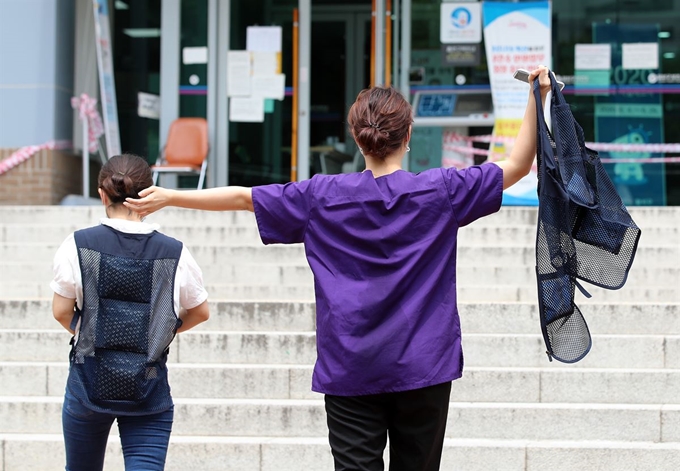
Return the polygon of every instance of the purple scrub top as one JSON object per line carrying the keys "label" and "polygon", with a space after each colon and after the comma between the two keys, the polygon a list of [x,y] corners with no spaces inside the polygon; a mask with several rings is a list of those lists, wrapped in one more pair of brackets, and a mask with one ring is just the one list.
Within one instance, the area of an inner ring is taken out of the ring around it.
{"label": "purple scrub top", "polygon": [[417,389],[457,379],[462,375],[463,363],[460,327],[456,299],[456,253],[458,228],[499,210],[502,197],[502,171],[496,164],[486,164],[462,170],[437,168],[415,174],[402,170],[376,178],[369,172],[335,175],[317,175],[306,181],[254,187],[252,191],[254,210],[262,243],[304,243],[307,259],[314,275],[317,325],[317,359],[314,369],[312,387],[314,391],[333,395],[354,396]]}

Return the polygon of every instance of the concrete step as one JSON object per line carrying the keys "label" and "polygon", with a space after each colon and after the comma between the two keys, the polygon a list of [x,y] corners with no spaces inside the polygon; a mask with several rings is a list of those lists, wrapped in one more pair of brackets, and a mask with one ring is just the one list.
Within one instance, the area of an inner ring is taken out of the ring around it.
{"label": "concrete step", "polygon": [[[313,301],[315,297],[313,284],[295,285],[267,284],[260,285],[246,284],[215,284],[204,278],[209,298],[216,301],[261,301],[265,302],[282,301]],[[636,286],[629,284],[618,290],[609,290],[582,284],[593,297],[585,298],[577,289],[575,299],[577,306],[603,302],[620,303],[680,303],[680,290],[670,286]],[[487,285],[459,285],[457,291],[457,298],[460,303],[487,302],[505,303],[516,302],[537,302],[537,288],[533,286],[502,285],[491,282]],[[50,289],[48,281],[31,283],[10,281],[0,284],[0,299],[52,299],[54,292]]]}
{"label": "concrete step", "polygon": [[[277,244],[266,246],[253,244],[237,246],[205,244],[201,245],[187,245],[200,267],[211,264],[236,265],[269,265],[290,264],[305,265],[304,247],[300,244],[284,245]],[[464,246],[458,248],[458,259],[462,266],[507,266],[511,267],[524,266],[534,267],[536,262],[535,247],[518,245],[516,246],[492,246],[484,247]],[[51,262],[57,249],[60,244],[28,243],[0,243],[0,260],[7,262],[40,263]],[[680,261],[680,244],[669,241],[668,245],[649,247],[638,247],[633,269],[640,267],[661,268],[677,268]]]}
{"label": "concrete step", "polygon": [[[213,300],[235,300],[250,301],[254,300],[311,301],[315,299],[315,295],[313,285],[256,285],[234,284],[214,284],[207,282],[206,289]],[[676,287],[652,286],[647,285],[637,286],[627,284],[619,290],[609,290],[584,284],[583,285],[593,297],[585,298],[577,289],[575,298],[576,306],[586,305],[593,302],[630,303],[680,303],[680,291]],[[487,285],[482,284],[474,285],[460,284],[457,288],[457,300],[462,303],[494,302],[498,303],[521,302],[530,302],[537,303],[538,298],[536,285],[525,286],[496,284],[492,281]],[[26,297],[53,297],[48,286],[40,285],[27,290]],[[21,292],[22,287],[31,288],[30,286],[10,284],[6,290],[11,293]],[[28,296],[37,291],[38,295]],[[46,296],[39,295],[47,291]]]}
{"label": "concrete step", "polygon": [[[310,331],[315,331],[315,302],[210,301],[211,318],[190,332],[205,331]],[[647,335],[680,335],[680,303],[593,303],[581,305],[581,310],[587,321],[591,332],[595,334]],[[459,310],[463,333],[505,333],[536,334],[540,332],[538,307],[535,301],[531,302],[487,303],[459,303]],[[0,326],[11,329],[59,329],[52,315],[51,300],[0,300]]]}
{"label": "concrete step", "polygon": [[[315,302],[268,302],[264,301],[246,302],[224,302],[210,301],[210,308],[211,318],[207,321],[192,330],[215,330],[224,331],[228,330],[245,331],[315,331]],[[10,300],[0,299],[0,325],[7,328],[16,329],[56,329],[58,325],[52,316],[52,303],[50,299],[26,300],[22,299]],[[662,306],[651,308],[652,312],[657,312]],[[680,334],[680,321],[677,328]],[[680,304],[677,308],[680,313]],[[664,317],[673,318],[669,315]]]}
{"label": "concrete step", "polygon": [[[562,367],[557,364],[549,364],[541,368],[467,367],[463,377],[453,382],[451,398],[459,402],[589,403],[617,404],[680,404],[680,369],[615,369]],[[254,399],[319,399],[319,394],[311,391],[312,366],[297,365],[186,364],[174,363],[169,365],[170,382],[174,398],[201,398],[232,399],[248,397]],[[64,362],[0,362],[0,396],[63,396],[69,366]]]}
{"label": "concrete step", "polygon": [[[228,284],[240,284],[250,286],[280,286],[313,285],[313,275],[308,265],[282,264],[243,264],[239,265],[217,264],[208,264],[201,267],[205,282],[213,285]],[[536,272],[534,267],[524,266],[513,267],[507,266],[474,266],[462,265],[457,268],[458,286],[468,286],[486,282],[495,285],[511,285],[515,287],[532,287],[536,285]],[[0,262],[0,284],[23,284],[35,286],[49,284],[53,276],[51,263]],[[680,285],[680,267],[655,268],[642,266],[635,267],[630,273],[624,288],[644,286],[675,288]]]}
{"label": "concrete step", "polygon": [[[180,240],[187,244],[224,244],[241,245],[245,242],[255,243],[261,240],[255,223],[236,226],[232,225],[197,226],[179,225],[176,220],[174,225],[159,228],[163,233]],[[68,235],[77,230],[92,226],[91,225],[65,224],[8,224],[0,223],[0,243],[27,243],[60,244]],[[673,228],[659,228],[656,230],[666,233]]]}
{"label": "concrete step", "polygon": [[[242,245],[246,243],[257,244],[260,240],[256,224],[253,219],[238,225],[225,224],[209,225],[182,225],[178,220],[169,225],[163,225],[160,229],[163,233],[176,238],[188,245],[208,244],[213,245]],[[519,245],[534,246],[536,238],[536,224],[526,225],[505,225],[496,227],[473,224],[460,230],[458,237],[458,246],[501,246],[506,245],[515,246]],[[27,224],[0,223],[0,243],[27,243],[60,244],[71,232],[90,226],[63,222],[59,224],[34,223]],[[657,245],[666,245],[670,241],[680,239],[680,227],[662,227],[645,227],[640,243],[644,247],[651,247]]]}
{"label": "concrete step", "polygon": [[[612,470],[621,471],[676,471],[680,450],[680,444],[671,443],[599,441],[549,441],[462,439],[447,438],[444,443],[440,470],[445,471],[463,470],[468,471],[543,471],[547,469],[554,471]],[[333,470],[333,462],[327,439],[319,437],[298,437],[288,438],[266,437],[259,438],[243,437],[191,437],[172,434],[165,471],[182,471],[199,469],[205,471],[276,471]],[[0,469],[7,471],[43,471],[64,464],[63,437],[56,434],[2,434],[0,440],[5,455],[0,457]],[[108,471],[123,469],[124,465],[118,437],[109,438],[104,469]],[[385,462],[390,463],[387,450]]]}
{"label": "concrete step", "polygon": [[[34,224],[38,221],[45,224],[63,224],[65,220],[76,225],[83,226],[96,224],[105,214],[102,206],[77,207],[55,206],[1,206],[0,211],[0,222],[18,224]],[[246,211],[232,212],[218,212],[187,210],[176,208],[166,208],[146,218],[150,222],[156,222],[164,226],[176,225],[178,221],[190,226],[211,225],[238,225],[255,224],[254,214]],[[680,207],[632,207],[628,209],[637,225],[643,229],[647,227],[676,227],[680,218]],[[493,227],[498,226],[535,225],[537,220],[537,207],[503,207],[499,212],[474,222],[473,225]]]}
{"label": "concrete step", "polygon": [[[179,334],[171,346],[168,361],[180,363],[280,364],[289,365],[312,365],[316,359],[316,338],[313,332],[240,332],[199,331]],[[579,366],[591,368],[680,368],[680,336],[666,335],[593,335],[593,347],[586,357],[579,362]],[[466,364],[470,366],[509,367],[542,367],[548,363],[542,336],[538,334],[481,334],[463,333],[463,342]],[[38,362],[56,362],[68,360],[70,334],[59,330],[19,330],[1,329],[0,334],[0,357],[3,361]]]}
{"label": "concrete step", "polygon": [[[450,402],[446,436],[450,438],[476,438],[510,440],[600,440],[654,442],[680,442],[680,405],[638,404],[619,405],[615,404],[510,403]],[[229,399],[194,399],[176,398],[173,432],[178,435],[201,436],[268,436],[285,437],[326,436],[327,428],[323,400]],[[0,433],[59,433],[61,429],[61,397],[0,397]]]}

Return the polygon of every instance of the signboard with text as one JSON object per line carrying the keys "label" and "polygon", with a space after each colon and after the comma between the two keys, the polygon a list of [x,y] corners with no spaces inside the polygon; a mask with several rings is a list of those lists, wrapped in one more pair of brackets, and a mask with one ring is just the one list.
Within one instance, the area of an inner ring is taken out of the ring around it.
{"label": "signboard with text", "polygon": [[440,40],[442,44],[480,43],[482,38],[482,21],[480,3],[442,3],[440,9]]}
{"label": "signboard with text", "polygon": [[[546,1],[514,3],[483,2],[484,34],[487,60],[495,117],[494,136],[515,138],[520,128],[529,95],[528,85],[513,78],[513,73],[520,68],[531,71],[541,65],[551,66],[551,3]],[[503,203],[510,205],[538,205],[536,172],[532,170],[530,174],[517,184],[504,192]],[[510,151],[509,145],[503,144],[492,144],[490,150],[502,155]]]}

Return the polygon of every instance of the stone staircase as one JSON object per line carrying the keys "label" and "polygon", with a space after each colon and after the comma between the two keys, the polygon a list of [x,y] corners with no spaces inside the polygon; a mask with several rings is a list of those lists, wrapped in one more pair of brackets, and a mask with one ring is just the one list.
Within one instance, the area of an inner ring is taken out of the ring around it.
{"label": "stone staircase", "polygon": [[[644,232],[627,286],[617,291],[590,288],[593,298],[576,297],[593,335],[593,348],[585,359],[572,366],[548,361],[539,326],[534,270],[535,208],[507,208],[462,230],[459,239],[459,299],[466,367],[463,379],[454,382],[441,470],[471,471],[680,470],[680,208],[634,208],[631,213]],[[184,240],[202,268],[211,299],[211,320],[195,329],[177,336],[171,349],[170,380],[177,407],[167,466],[168,470],[311,471],[332,470],[322,396],[310,391],[312,366],[316,355],[312,277],[301,246],[262,246],[251,213],[213,213],[167,209],[148,218],[160,223],[164,232]],[[62,470],[61,403],[67,374],[68,334],[52,319],[49,285],[53,253],[69,232],[96,223],[103,214],[102,207],[0,207],[0,471]],[[109,445],[105,470],[124,469],[115,427]]]}

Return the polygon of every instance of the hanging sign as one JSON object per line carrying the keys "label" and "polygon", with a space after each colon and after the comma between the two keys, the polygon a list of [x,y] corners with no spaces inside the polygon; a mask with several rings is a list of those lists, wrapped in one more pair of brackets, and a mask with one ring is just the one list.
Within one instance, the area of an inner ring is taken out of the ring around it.
{"label": "hanging sign", "polygon": [[440,9],[440,40],[442,44],[480,43],[482,38],[482,19],[480,3],[442,3]]}
{"label": "hanging sign", "polygon": [[108,5],[107,0],[93,0],[96,46],[100,88],[106,144],[108,156],[119,155],[121,151],[114,73],[113,66]]}
{"label": "hanging sign", "polygon": [[[540,64],[551,68],[551,3],[546,1],[513,3],[483,2],[484,33],[485,45],[495,115],[494,136],[516,138],[523,118],[529,95],[529,88],[526,83],[513,79],[513,73],[518,69],[535,70]],[[528,176],[504,192],[503,204],[514,205],[538,205],[536,170],[532,170]],[[502,155],[509,153],[508,144],[500,142],[489,146],[492,152]]]}

